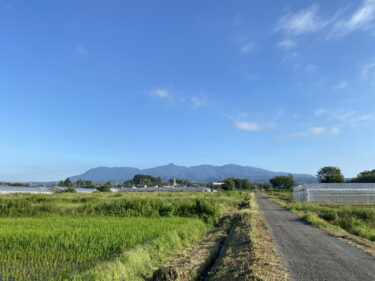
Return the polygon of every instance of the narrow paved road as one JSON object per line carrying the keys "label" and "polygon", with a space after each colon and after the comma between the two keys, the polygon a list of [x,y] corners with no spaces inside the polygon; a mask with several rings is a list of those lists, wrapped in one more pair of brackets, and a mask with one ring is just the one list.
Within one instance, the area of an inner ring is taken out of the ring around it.
{"label": "narrow paved road", "polygon": [[271,229],[271,232],[275,240],[276,244],[285,264],[289,268],[293,281],[375,281],[375,258],[352,246],[348,245],[337,238],[331,236],[316,227],[308,225],[305,223],[296,215],[279,206],[263,195],[257,193],[256,198],[261,210],[264,214],[266,221]]}

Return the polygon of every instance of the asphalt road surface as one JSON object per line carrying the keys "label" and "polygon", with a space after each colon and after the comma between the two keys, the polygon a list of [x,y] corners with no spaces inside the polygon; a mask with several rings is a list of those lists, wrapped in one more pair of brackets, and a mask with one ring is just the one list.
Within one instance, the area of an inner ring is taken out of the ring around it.
{"label": "asphalt road surface", "polygon": [[304,223],[299,217],[276,204],[262,194],[256,194],[257,201],[275,240],[278,250],[282,257],[283,261],[289,270],[294,281],[375,281],[375,259],[361,250],[349,245],[335,237],[329,235],[318,228]]}

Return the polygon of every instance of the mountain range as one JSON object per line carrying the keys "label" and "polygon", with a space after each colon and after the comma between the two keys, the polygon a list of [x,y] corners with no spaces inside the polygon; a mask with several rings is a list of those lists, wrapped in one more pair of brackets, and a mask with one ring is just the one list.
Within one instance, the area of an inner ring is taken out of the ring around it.
{"label": "mountain range", "polygon": [[229,164],[221,166],[205,165],[193,166],[189,167],[172,164],[170,164],[147,169],[141,169],[129,167],[101,167],[93,168],[83,173],[83,174],[70,177],[73,182],[80,180],[89,180],[100,183],[109,181],[115,183],[121,183],[126,180],[132,179],[135,174],[144,174],[156,177],[160,176],[164,181],[172,178],[185,179],[195,182],[211,182],[220,181],[228,177],[246,178],[253,182],[265,182],[275,176],[284,176],[289,174],[293,174],[296,183],[316,182],[316,178],[314,176],[306,174],[297,174],[281,172],[275,172],[249,166],[242,166],[233,164]]}

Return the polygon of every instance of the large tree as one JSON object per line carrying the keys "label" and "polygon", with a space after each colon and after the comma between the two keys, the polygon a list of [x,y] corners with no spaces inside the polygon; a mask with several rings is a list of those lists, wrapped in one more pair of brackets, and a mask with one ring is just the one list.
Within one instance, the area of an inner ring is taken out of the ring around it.
{"label": "large tree", "polygon": [[287,175],[289,176],[276,176],[270,179],[270,182],[273,188],[276,189],[292,189],[295,184],[294,179],[292,175]]}
{"label": "large tree", "polygon": [[330,166],[328,166],[320,169],[317,174],[318,181],[321,183],[343,183],[344,181],[344,177],[339,168]]}
{"label": "large tree", "polygon": [[364,171],[357,175],[357,177],[352,179],[351,182],[360,183],[375,183],[375,169],[371,171]]}
{"label": "large tree", "polygon": [[227,178],[224,180],[224,184],[222,186],[223,190],[225,190],[230,191],[235,189],[236,188],[235,186],[235,182],[234,178]]}
{"label": "large tree", "polygon": [[59,185],[63,187],[69,187],[73,186],[71,179],[69,177],[67,178],[63,181],[60,181]]}

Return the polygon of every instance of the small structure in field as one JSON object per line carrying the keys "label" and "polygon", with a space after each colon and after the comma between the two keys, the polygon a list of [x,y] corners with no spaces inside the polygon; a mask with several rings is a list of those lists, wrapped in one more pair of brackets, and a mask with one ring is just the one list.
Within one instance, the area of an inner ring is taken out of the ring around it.
{"label": "small structure in field", "polygon": [[316,184],[305,184],[294,187],[293,194],[293,199],[297,201],[313,202],[320,203],[375,203],[375,183],[320,183]]}

